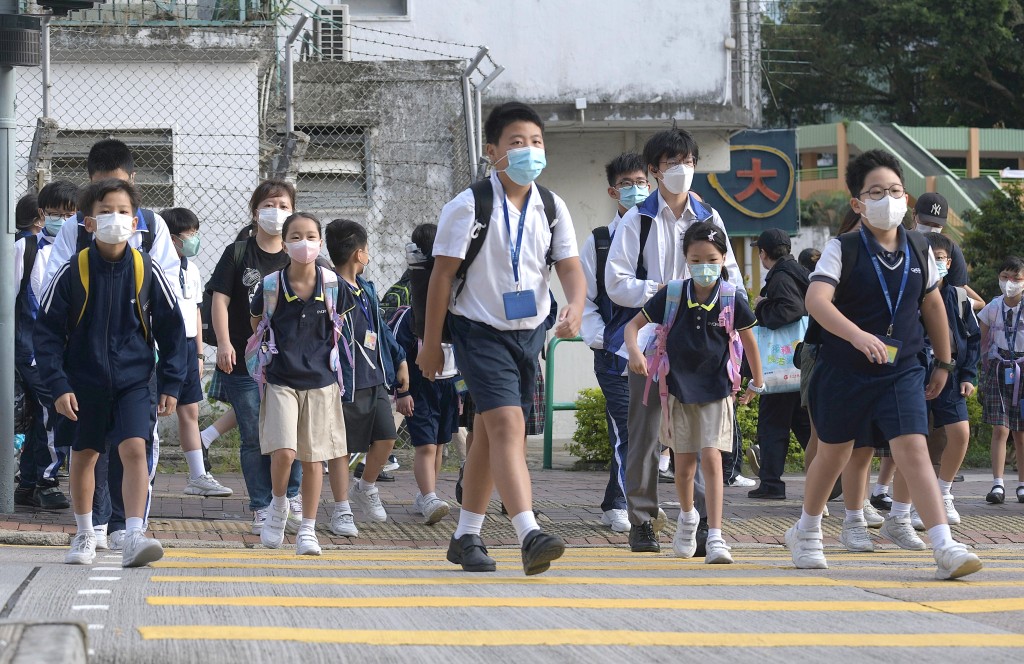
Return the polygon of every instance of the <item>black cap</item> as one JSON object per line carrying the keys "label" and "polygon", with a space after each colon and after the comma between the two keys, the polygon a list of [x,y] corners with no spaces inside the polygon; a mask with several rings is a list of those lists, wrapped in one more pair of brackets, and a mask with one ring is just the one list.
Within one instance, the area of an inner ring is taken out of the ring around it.
{"label": "black cap", "polygon": [[929,192],[921,195],[917,200],[914,209],[919,221],[924,221],[934,225],[945,226],[947,222],[948,208],[947,200],[941,194]]}
{"label": "black cap", "polygon": [[764,230],[753,245],[767,253],[771,253],[773,249],[780,247],[786,247],[787,249],[791,247],[791,241],[789,235],[784,231],[777,228]]}

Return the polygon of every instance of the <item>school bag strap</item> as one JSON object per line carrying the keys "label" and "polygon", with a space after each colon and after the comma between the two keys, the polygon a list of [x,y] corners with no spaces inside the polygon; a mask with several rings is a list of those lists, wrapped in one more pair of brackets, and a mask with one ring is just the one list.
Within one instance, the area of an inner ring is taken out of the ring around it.
{"label": "school bag strap", "polygon": [[605,285],[605,268],[607,263],[607,259],[611,244],[611,235],[608,226],[599,226],[593,230],[596,257],[595,274],[597,289],[597,299],[602,298],[606,294]]}
{"label": "school bag strap", "polygon": [[266,369],[272,361],[274,355],[278,353],[275,336],[271,323],[272,318],[277,305],[283,270],[267,275],[263,280],[262,290],[263,294],[263,313],[255,331],[247,342],[245,350],[245,359],[247,370],[258,386],[261,400],[264,394],[266,378]]}
{"label": "school bag strap", "polygon": [[732,393],[736,393],[740,390],[742,361],[743,357],[743,347],[739,334],[735,329],[736,288],[732,283],[722,280],[719,295],[721,305],[720,307],[719,324],[726,332],[729,337],[728,341],[729,359],[727,363],[727,373],[732,385]]}
{"label": "school bag strap", "polygon": [[648,373],[644,391],[643,404],[647,405],[652,382],[657,381],[659,385],[659,392],[662,404],[663,414],[667,416],[668,396],[667,380],[670,366],[667,351],[667,342],[669,333],[673,325],[681,303],[684,280],[671,280],[666,285],[666,301],[663,322],[656,327],[654,351],[648,358]]}
{"label": "school bag strap", "polygon": [[339,287],[337,274],[332,270],[328,270],[318,266],[318,270],[321,275],[326,306],[333,333],[334,344],[330,354],[330,368],[336,375],[341,395],[344,397],[346,393],[343,374],[343,365],[340,359],[341,350],[344,350],[350,366],[354,363],[351,350],[346,342],[342,333],[344,322],[337,310]]}
{"label": "school bag strap", "polygon": [[[150,256],[128,246],[132,256],[133,270],[134,297],[136,311],[146,342],[152,346],[153,342],[151,326],[149,315],[150,309],[149,305],[152,276],[152,262]],[[79,251],[75,260],[80,284],[84,293],[78,316],[75,323],[76,328],[83,319],[86,312],[89,300],[91,282],[89,265],[90,249]]]}

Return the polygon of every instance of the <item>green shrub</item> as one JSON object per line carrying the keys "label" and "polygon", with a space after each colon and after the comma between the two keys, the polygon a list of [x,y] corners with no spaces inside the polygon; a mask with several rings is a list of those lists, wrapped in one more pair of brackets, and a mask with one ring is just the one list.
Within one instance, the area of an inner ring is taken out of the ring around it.
{"label": "green shrub", "polygon": [[612,450],[609,440],[605,413],[606,404],[603,392],[595,387],[579,391],[575,416],[577,425],[571,443],[566,444],[566,450],[582,462],[609,464],[612,458]]}

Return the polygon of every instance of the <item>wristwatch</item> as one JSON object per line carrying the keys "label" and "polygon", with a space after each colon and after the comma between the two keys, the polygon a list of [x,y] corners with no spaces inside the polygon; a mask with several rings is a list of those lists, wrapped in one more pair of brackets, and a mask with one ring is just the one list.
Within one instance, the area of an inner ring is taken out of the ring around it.
{"label": "wristwatch", "polygon": [[937,368],[944,369],[948,372],[952,373],[955,370],[956,366],[955,360],[948,363],[935,359],[935,365]]}
{"label": "wristwatch", "polygon": [[753,383],[753,381],[749,381],[747,385],[747,390],[755,394],[762,394],[765,390],[765,385],[758,386]]}

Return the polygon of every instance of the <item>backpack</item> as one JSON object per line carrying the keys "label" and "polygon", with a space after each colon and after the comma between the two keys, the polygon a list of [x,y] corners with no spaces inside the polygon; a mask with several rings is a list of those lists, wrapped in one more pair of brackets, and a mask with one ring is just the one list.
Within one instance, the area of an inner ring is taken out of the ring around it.
{"label": "backpack", "polygon": [[[245,350],[245,361],[248,372],[258,385],[260,399],[264,396],[266,377],[266,369],[277,352],[276,339],[271,323],[279,299],[282,270],[267,275],[263,281],[264,312],[254,333],[248,340]],[[318,266],[318,270],[322,278],[326,308],[333,327],[334,345],[330,355],[330,367],[336,373],[341,395],[345,396],[345,388],[343,376],[343,366],[340,360],[340,348],[344,348],[351,367],[352,357],[348,345],[344,341],[341,333],[343,322],[337,311],[338,291],[338,281],[337,274],[330,270]]]}
{"label": "backpack", "polygon": [[[600,300],[606,296],[605,281],[605,270],[609,251],[611,244],[611,235],[608,226],[601,226],[593,230],[592,234],[594,238],[596,259],[595,274],[597,293],[595,301]],[[641,253],[646,242],[646,238],[641,230]],[[649,222],[648,224],[648,235],[649,233]],[[644,219],[642,216],[642,224]]]}
{"label": "backpack", "polygon": [[[152,210],[144,208],[139,208],[143,220],[147,227],[147,231],[142,232],[141,245],[139,249],[147,254],[151,253],[155,235],[155,214]],[[80,211],[76,213],[76,222],[78,225],[78,234],[77,238],[76,251],[79,252],[89,247],[92,242],[92,234],[87,231],[83,225],[84,219],[84,213]]]}
{"label": "backpack", "polygon": [[[150,294],[153,270],[151,256],[128,246],[133,259],[135,306],[146,341],[151,347],[153,344],[150,308]],[[87,248],[79,252],[76,259],[70,261],[70,270],[77,273],[77,279],[71,279],[80,283],[82,289],[74,289],[70,310],[74,311],[78,307],[79,313],[72,328],[76,328],[81,322],[86,312],[89,301],[90,283],[89,256],[91,249]],[[75,299],[81,298],[80,304]]]}
{"label": "backpack", "polygon": [[[212,321],[212,299],[213,295],[212,282],[212,277],[205,285],[200,307],[202,326],[201,334],[204,345],[209,346],[217,346],[217,341],[216,335]],[[241,264],[247,246],[248,240],[241,240],[233,243],[233,252],[234,264],[237,270]]]}
{"label": "backpack", "polygon": [[407,270],[399,280],[392,285],[383,295],[380,300],[380,305],[385,319],[391,319],[400,307],[406,306],[410,304],[410,280],[409,273]]}

